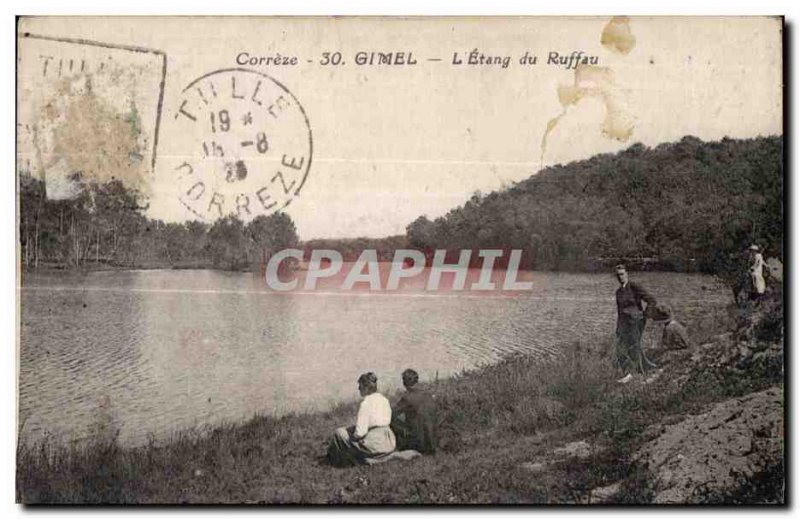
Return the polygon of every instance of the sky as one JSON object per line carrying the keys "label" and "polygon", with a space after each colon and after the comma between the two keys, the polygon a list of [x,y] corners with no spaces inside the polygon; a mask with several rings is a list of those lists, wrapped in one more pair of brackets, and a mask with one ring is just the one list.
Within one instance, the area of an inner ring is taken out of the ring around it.
{"label": "sky", "polygon": [[[773,18],[717,18],[635,17],[613,26],[616,43],[600,43],[611,18],[442,18],[436,19],[210,18],[148,19],[90,18],[27,18],[20,23],[20,33],[154,49],[155,53],[109,51],[105,48],[21,39],[18,86],[21,121],[37,128],[19,148],[35,174],[47,175],[48,191],[69,196],[69,185],[56,183],[74,168],[98,176],[105,163],[116,163],[115,172],[146,185],[150,201],[149,216],[178,222],[201,216],[211,221],[223,211],[211,196],[219,190],[225,200],[225,211],[236,210],[240,187],[253,217],[273,201],[290,213],[302,239],[403,234],[407,224],[423,214],[432,219],[465,202],[475,191],[488,192],[530,177],[543,167],[621,150],[637,142],[652,146],[691,135],[707,140],[782,134],[781,22]],[[209,97],[209,78],[226,86],[233,74],[250,99],[205,104],[198,87]],[[411,52],[417,65],[355,65],[356,52]],[[77,59],[96,64],[106,59],[124,73],[94,74],[89,85],[77,71]],[[223,158],[206,158],[201,144],[235,136],[236,151]],[[552,52],[566,57],[576,50],[597,59],[577,69],[547,62]],[[297,57],[297,65],[239,64],[236,58],[241,55]],[[277,99],[283,92],[288,100],[284,111],[271,119],[252,99]],[[72,57],[76,73],[53,78],[55,61]],[[499,59],[500,64],[468,65],[471,51]],[[259,127],[269,136],[270,149],[260,155],[255,149]],[[222,135],[219,118],[223,109],[233,114],[232,132]],[[321,65],[325,53],[341,52],[342,65]],[[134,144],[138,151],[112,154],[92,152],[101,148],[126,149]],[[242,122],[251,107],[259,110],[253,127]],[[194,118],[200,117],[204,127],[180,113],[184,100]],[[204,193],[190,201],[201,189],[189,192],[197,178],[203,178]],[[538,56],[535,66],[518,62],[525,54]],[[257,94],[251,95],[262,74],[270,77]],[[43,75],[43,56],[52,56],[48,73]],[[303,168],[295,169],[285,163],[302,159]],[[249,69],[240,73],[216,72],[233,68]],[[67,126],[64,114],[77,114]],[[100,111],[107,121],[88,115]],[[156,144],[155,124],[161,97]],[[131,126],[140,133],[125,134]],[[208,117],[214,114],[214,132]]]}

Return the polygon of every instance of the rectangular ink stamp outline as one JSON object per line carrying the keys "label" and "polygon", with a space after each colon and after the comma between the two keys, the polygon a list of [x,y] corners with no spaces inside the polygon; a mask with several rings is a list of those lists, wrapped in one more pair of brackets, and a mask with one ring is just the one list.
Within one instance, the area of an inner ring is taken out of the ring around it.
{"label": "rectangular ink stamp outline", "polygon": [[[153,154],[151,162],[151,167],[155,175],[155,167],[157,156],[157,151],[163,103],[167,70],[167,57],[165,52],[155,49],[130,45],[114,44],[78,38],[65,38],[35,34],[28,32],[23,32],[20,36],[23,38],[28,38],[79,45],[84,45],[140,53],[151,54],[162,57],[162,65],[161,76],[159,86],[159,94],[156,109],[155,126],[153,140]],[[17,58],[19,54],[19,50],[17,47]]]}

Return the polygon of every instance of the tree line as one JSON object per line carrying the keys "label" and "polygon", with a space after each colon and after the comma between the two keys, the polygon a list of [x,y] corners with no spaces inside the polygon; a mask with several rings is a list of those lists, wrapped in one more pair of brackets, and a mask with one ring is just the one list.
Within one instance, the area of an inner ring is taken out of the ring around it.
{"label": "tree line", "polygon": [[650,148],[638,143],[619,153],[598,155],[589,159],[547,168],[509,188],[484,195],[477,192],[467,203],[434,220],[421,216],[407,226],[407,239],[414,248],[524,248],[530,268],[545,270],[594,270],[621,261],[670,270],[696,270],[727,276],[738,275],[745,257],[741,253],[753,242],[766,249],[766,254],[783,260],[783,140],[778,136],[739,140],[727,139],[708,143],[692,137]]}
{"label": "tree line", "polygon": [[103,184],[86,184],[76,197],[62,200],[48,199],[44,182],[27,175],[21,175],[19,186],[19,236],[22,265],[27,268],[49,267],[60,268],[96,268],[105,266],[140,267],[216,268],[230,270],[249,270],[262,266],[275,250],[297,246],[298,238],[294,222],[285,212],[258,216],[246,224],[235,216],[224,217],[211,224],[199,221],[167,222],[146,217],[139,193],[116,180]]}
{"label": "tree line", "polygon": [[147,218],[138,193],[116,180],[102,185],[86,185],[77,197],[67,200],[48,200],[44,183],[25,174],[19,178],[21,260],[26,267],[45,265],[64,267],[90,267],[102,264],[137,267],[161,266],[244,270],[263,265],[274,250],[290,247],[336,249],[353,262],[364,249],[378,249],[380,260],[390,260],[397,248],[413,248],[431,253],[435,248],[452,250],[486,248],[524,250],[523,267],[544,270],[595,270],[622,261],[644,268],[703,271],[726,277],[741,275],[745,248],[755,242],[766,250],[765,255],[783,259],[783,139],[779,136],[705,142],[693,137],[649,148],[637,143],[623,151],[547,168],[509,188],[485,194],[477,193],[464,204],[433,220],[422,215],[407,226],[405,235],[380,238],[318,239],[300,243],[293,220],[283,213],[257,217],[248,224],[231,215],[210,224],[197,221],[173,223]]}

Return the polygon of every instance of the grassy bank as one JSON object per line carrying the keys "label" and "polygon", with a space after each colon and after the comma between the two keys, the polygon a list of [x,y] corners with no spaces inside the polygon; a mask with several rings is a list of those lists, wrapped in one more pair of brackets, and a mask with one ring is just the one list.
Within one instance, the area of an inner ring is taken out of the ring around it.
{"label": "grassy bank", "polygon": [[[182,431],[167,441],[134,448],[122,448],[114,440],[98,441],[91,445],[66,447],[44,443],[17,449],[17,500],[26,503],[545,503],[592,503],[594,489],[619,482],[614,502],[648,502],[651,485],[646,470],[631,459],[637,447],[648,438],[647,427],[666,418],[698,412],[706,404],[753,391],[781,381],[774,373],[752,367],[748,376],[683,360],[667,365],[662,375],[648,385],[639,380],[623,386],[615,383],[616,374],[611,361],[611,336],[565,345],[563,355],[544,362],[524,356],[511,357],[499,363],[426,385],[440,403],[441,451],[435,456],[369,467],[334,469],[322,460],[329,434],[337,427],[353,423],[357,403],[343,404],[327,412],[279,417],[257,416],[245,423],[218,426],[205,431]],[[694,341],[700,343],[748,319],[732,310],[713,314],[686,310]],[[587,441],[592,451],[587,457],[553,457],[553,450],[575,440]],[[547,460],[547,470],[531,471],[525,464]],[[766,472],[768,490],[756,492],[755,500],[772,489]],[[758,487],[756,481],[742,495]]]}

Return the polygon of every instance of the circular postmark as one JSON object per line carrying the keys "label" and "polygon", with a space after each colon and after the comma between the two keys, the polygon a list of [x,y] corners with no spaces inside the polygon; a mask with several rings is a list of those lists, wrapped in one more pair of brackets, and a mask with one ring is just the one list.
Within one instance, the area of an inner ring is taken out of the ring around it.
{"label": "circular postmark", "polygon": [[313,145],[311,128],[304,109],[296,98],[283,84],[263,73],[241,68],[214,71],[197,78],[184,88],[174,116],[179,126],[179,138],[184,150],[175,171],[180,202],[197,218],[211,220],[231,215],[248,220],[260,214],[268,214],[285,209],[299,193],[306,181],[312,161]]}

